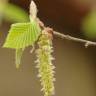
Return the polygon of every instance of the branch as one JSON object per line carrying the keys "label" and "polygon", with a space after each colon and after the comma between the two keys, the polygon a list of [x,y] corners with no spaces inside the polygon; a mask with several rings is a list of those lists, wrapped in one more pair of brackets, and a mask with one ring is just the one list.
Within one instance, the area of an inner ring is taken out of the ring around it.
{"label": "branch", "polygon": [[84,43],[85,47],[92,46],[96,46],[96,42],[94,42],[87,40],[74,37],[70,36],[71,35],[66,35],[59,32],[53,31],[53,34],[57,36],[57,37],[61,37],[60,38],[69,40],[77,42],[85,43],[85,45]]}
{"label": "branch", "polygon": [[45,26],[43,22],[38,18],[37,17],[37,21],[42,29],[43,31],[44,29],[48,31],[46,32],[53,33],[53,35],[55,35],[60,38],[70,40],[72,41],[84,43],[85,47],[87,48],[89,46],[96,46],[96,42],[94,42],[87,40],[78,38],[68,35],[63,34],[60,32],[55,31],[51,28]]}
{"label": "branch", "polygon": [[[66,35],[59,32],[54,31],[52,28],[46,27],[42,21],[38,18],[36,18],[37,16],[37,7],[34,1],[31,1],[30,10],[30,14],[31,18],[35,17],[35,18],[42,29],[43,30],[45,30],[50,33],[50,32],[54,34],[52,35],[55,35],[63,39],[71,40],[72,41],[84,43],[85,47],[87,48],[89,46],[96,46],[96,42],[94,42],[87,40],[74,37],[70,36],[71,35]],[[34,10],[33,11],[33,9],[34,9]],[[32,13],[33,13],[33,14],[32,15]]]}

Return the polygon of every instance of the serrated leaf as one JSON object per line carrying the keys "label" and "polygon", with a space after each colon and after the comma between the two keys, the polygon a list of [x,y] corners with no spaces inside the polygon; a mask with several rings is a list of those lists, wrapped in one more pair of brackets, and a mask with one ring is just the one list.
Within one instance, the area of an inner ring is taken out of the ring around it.
{"label": "serrated leaf", "polygon": [[16,49],[16,58],[15,56],[16,61],[15,59],[16,65],[17,70],[18,69],[20,65],[21,61],[21,59],[23,51],[22,49]]}
{"label": "serrated leaf", "polygon": [[14,24],[12,25],[8,35],[6,41],[4,45],[4,47],[8,48],[21,49],[19,48],[24,49],[26,47],[30,46],[28,45],[33,45],[35,41],[37,41],[38,38],[41,32],[41,30],[38,24],[36,24],[38,23],[34,21],[30,23],[20,23]]}

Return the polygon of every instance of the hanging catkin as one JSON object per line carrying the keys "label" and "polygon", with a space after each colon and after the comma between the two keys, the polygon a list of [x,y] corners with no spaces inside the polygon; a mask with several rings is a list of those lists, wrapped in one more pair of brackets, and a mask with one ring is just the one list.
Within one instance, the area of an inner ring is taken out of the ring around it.
{"label": "hanging catkin", "polygon": [[50,96],[54,94],[54,80],[55,82],[54,73],[54,68],[55,68],[53,64],[52,65],[52,60],[55,58],[53,58],[51,53],[53,52],[52,43],[52,37],[51,39],[49,34],[51,33],[46,32],[46,30],[45,30],[41,32],[43,33],[42,34],[39,39],[38,43],[38,47],[39,47],[36,51],[37,57],[37,61],[36,59],[37,66],[35,67],[37,67],[39,72],[38,77],[40,77],[40,81],[42,86],[42,89],[40,89],[44,92],[44,96]]}

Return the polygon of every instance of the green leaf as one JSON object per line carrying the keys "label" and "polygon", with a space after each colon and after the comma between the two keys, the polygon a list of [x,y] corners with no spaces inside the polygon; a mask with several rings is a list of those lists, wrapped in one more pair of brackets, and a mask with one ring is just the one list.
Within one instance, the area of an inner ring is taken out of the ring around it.
{"label": "green leaf", "polygon": [[14,24],[12,25],[10,30],[8,36],[4,45],[4,47],[8,48],[21,49],[19,48],[25,49],[23,48],[30,46],[28,45],[33,45],[35,42],[35,40],[36,42],[41,32],[41,30],[38,24],[36,24],[38,23],[34,21],[30,23],[20,23]]}
{"label": "green leaf", "polygon": [[17,22],[24,22],[29,21],[29,17],[27,13],[28,12],[26,12],[21,8],[13,4],[7,3],[3,11],[4,17],[6,20]]}
{"label": "green leaf", "polygon": [[16,68],[18,69],[20,65],[21,61],[21,59],[23,51],[22,49],[16,49],[16,62],[15,60],[16,64]]}

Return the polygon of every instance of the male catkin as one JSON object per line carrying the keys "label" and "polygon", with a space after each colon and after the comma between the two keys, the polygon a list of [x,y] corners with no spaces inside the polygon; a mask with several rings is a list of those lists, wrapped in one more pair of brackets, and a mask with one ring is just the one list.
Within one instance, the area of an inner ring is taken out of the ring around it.
{"label": "male catkin", "polygon": [[51,53],[53,52],[52,43],[51,37],[50,39],[48,35],[49,33],[45,31],[42,31],[42,34],[39,39],[38,44],[39,47],[36,51],[37,57],[37,61],[36,59],[37,66],[36,66],[39,70],[38,69],[39,73],[38,77],[40,77],[41,84],[43,88],[41,89],[44,93],[44,96],[50,96],[54,94],[54,80],[55,82],[54,73],[54,68],[55,68],[53,64],[52,65],[52,60],[55,58],[53,58]]}

